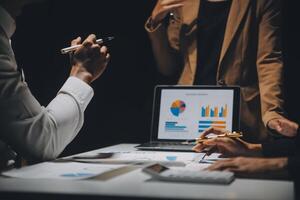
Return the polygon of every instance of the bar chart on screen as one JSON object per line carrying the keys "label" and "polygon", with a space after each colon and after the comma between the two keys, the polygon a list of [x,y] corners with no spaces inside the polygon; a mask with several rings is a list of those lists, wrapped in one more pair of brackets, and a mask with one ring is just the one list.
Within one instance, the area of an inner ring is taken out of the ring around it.
{"label": "bar chart on screen", "polygon": [[228,109],[227,104],[224,106],[220,106],[222,107],[215,106],[213,107],[209,105],[207,106],[202,106],[201,109],[201,117],[227,117],[228,113]]}
{"label": "bar chart on screen", "polygon": [[215,127],[232,131],[233,115],[233,92],[228,90],[177,90],[163,90],[162,92],[159,106],[158,131],[159,139],[191,140],[199,136],[199,133],[201,133],[208,128]]}
{"label": "bar chart on screen", "polygon": [[200,119],[198,123],[198,132],[200,133],[204,131],[206,129],[212,127],[220,128],[224,129],[228,128],[226,126],[226,119],[228,116],[228,108],[227,104],[223,105],[214,105],[216,106],[208,105],[202,105],[200,109]]}
{"label": "bar chart on screen", "polygon": [[206,120],[203,120],[199,121],[199,129],[198,131],[199,133],[204,131],[204,130],[208,128],[213,127],[224,129],[226,129],[226,121],[218,121]]}

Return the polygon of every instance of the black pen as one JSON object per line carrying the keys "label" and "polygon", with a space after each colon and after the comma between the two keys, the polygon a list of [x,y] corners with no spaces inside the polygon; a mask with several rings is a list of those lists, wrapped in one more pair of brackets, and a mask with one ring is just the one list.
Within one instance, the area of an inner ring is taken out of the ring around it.
{"label": "black pen", "polygon": [[[70,52],[74,51],[83,45],[81,45],[80,43],[80,45],[76,45],[68,47],[61,49],[61,53],[64,54],[66,54]],[[108,37],[101,39],[97,39],[96,42],[98,44],[102,44],[106,42],[110,41],[114,39],[114,37],[110,36],[112,37]]]}

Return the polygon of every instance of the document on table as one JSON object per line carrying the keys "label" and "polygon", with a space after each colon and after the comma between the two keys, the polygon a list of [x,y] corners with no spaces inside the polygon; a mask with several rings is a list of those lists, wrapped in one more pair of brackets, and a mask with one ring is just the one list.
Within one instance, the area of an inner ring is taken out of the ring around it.
{"label": "document on table", "polygon": [[18,178],[35,179],[53,179],[72,180],[76,180],[90,178],[101,174],[118,168],[123,167],[123,165],[104,165],[85,163],[69,162],[63,163],[46,162],[18,169],[15,169],[2,173],[2,175],[10,177]]}
{"label": "document on table", "polygon": [[207,163],[211,164],[219,160],[223,160],[228,158],[222,157],[222,154],[218,153],[213,153],[209,155],[207,155],[199,162],[202,163]]}
{"label": "document on table", "polygon": [[[200,171],[205,169],[209,167],[210,165],[219,160],[225,159],[227,159],[222,157],[222,154],[218,153],[211,153],[213,154],[203,156],[201,160],[198,162],[192,162],[187,164],[184,168],[185,169],[191,171]],[[180,169],[176,166],[172,168],[175,168]]]}
{"label": "document on table", "polygon": [[111,157],[102,159],[73,159],[75,160],[94,163],[108,163],[121,162],[119,163],[126,162],[134,162],[132,163],[141,162],[166,162],[164,163],[180,162],[185,164],[193,162],[199,162],[205,155],[205,153],[175,152],[165,152],[145,151],[133,151],[129,152],[120,152],[114,153]]}
{"label": "document on table", "polygon": [[206,155],[203,159],[207,160],[211,160],[214,161],[223,159],[225,158],[220,157],[223,155],[220,153],[213,153],[209,155]]}

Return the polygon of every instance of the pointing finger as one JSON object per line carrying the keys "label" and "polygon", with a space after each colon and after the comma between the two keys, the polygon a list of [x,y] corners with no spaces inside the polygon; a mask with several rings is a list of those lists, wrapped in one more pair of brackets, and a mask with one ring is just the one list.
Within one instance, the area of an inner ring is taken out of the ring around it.
{"label": "pointing finger", "polygon": [[77,38],[71,41],[71,46],[79,45],[81,42],[81,37],[77,37]]}

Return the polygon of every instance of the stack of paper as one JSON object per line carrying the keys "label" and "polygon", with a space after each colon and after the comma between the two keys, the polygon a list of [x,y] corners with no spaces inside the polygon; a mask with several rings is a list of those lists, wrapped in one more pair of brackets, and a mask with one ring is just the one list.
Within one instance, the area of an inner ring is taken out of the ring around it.
{"label": "stack of paper", "polygon": [[69,162],[63,163],[45,162],[36,165],[20,168],[22,169],[15,169],[2,173],[2,175],[10,177],[20,178],[35,179],[58,179],[69,180],[84,179],[93,177],[109,171],[115,169],[122,167],[121,165],[104,165],[85,163]]}
{"label": "stack of paper", "polygon": [[143,151],[133,151],[129,152],[122,152],[114,153],[111,157],[107,158],[99,159],[73,159],[75,160],[83,162],[96,163],[109,163],[114,164],[118,163],[123,164],[127,164],[140,162],[144,163],[151,162],[159,162],[169,164],[175,163],[185,165],[192,162],[198,163],[205,155],[204,153],[195,153],[173,152],[163,152]]}

